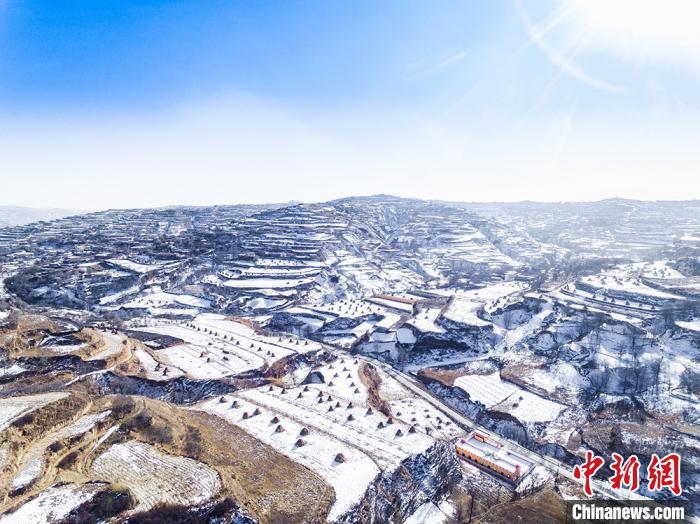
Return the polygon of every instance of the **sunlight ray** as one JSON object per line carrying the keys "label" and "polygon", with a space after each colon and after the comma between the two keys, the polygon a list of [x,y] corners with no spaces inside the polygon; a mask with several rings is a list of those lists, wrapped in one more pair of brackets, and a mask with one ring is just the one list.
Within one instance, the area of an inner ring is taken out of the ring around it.
{"label": "sunlight ray", "polygon": [[544,38],[549,32],[558,27],[575,13],[576,9],[575,5],[570,3],[566,3],[558,6],[548,14],[538,23],[533,25],[534,29],[533,33],[538,38]]}
{"label": "sunlight ray", "polygon": [[527,30],[532,42],[536,44],[550,62],[571,77],[591,87],[612,93],[623,93],[628,90],[622,86],[615,84],[594,76],[588,73],[572,60],[564,55],[544,38],[538,34],[536,28],[523,6],[521,0],[513,0],[516,8]]}

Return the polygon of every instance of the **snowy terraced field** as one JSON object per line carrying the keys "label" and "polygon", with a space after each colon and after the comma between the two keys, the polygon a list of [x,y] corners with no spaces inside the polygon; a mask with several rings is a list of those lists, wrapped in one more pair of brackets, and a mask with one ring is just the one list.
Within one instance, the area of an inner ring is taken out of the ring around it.
{"label": "snowy terraced field", "polygon": [[443,333],[446,331],[435,323],[441,315],[441,308],[430,308],[419,313],[413,318],[407,322],[409,324],[415,327],[419,331],[425,333],[431,332],[438,333]]}
{"label": "snowy terraced field", "polygon": [[[344,359],[313,369],[323,374],[326,382],[285,389],[274,386],[265,386],[202,402],[197,408],[216,414],[235,424],[294,460],[316,471],[334,487],[337,499],[329,516],[330,520],[348,510],[361,496],[378,472],[394,468],[409,455],[424,452],[434,441],[425,430],[440,418],[440,413],[411,396],[383,372],[379,372],[382,382],[397,397],[391,405],[393,417],[388,417],[374,409],[369,409],[367,389],[361,381],[358,371],[361,360]],[[443,426],[444,430],[441,436],[455,435],[458,428]]]}
{"label": "snowy terraced field", "polygon": [[113,444],[108,450],[95,459],[92,465],[92,472],[100,478],[112,483],[129,486],[130,490],[139,502],[134,511],[145,511],[160,503],[187,505],[195,505],[203,503],[217,494],[221,486],[219,474],[204,464],[188,458],[169,455],[161,452],[151,445],[135,441]]}
{"label": "snowy terraced field", "polygon": [[213,379],[240,373],[261,367],[265,363],[264,359],[253,354],[240,351],[233,355],[229,349],[228,354],[223,354],[222,350],[211,346],[207,348],[190,344],[180,344],[158,351],[157,356],[162,363],[170,367],[176,367],[195,379]]}
{"label": "snowy terraced field", "polygon": [[700,332],[700,319],[694,319],[691,321],[676,321],[675,324],[684,329],[692,331]]}
{"label": "snowy terraced field", "polygon": [[48,404],[67,397],[70,393],[60,392],[41,394],[0,399],[0,432],[5,429],[15,420],[22,416]]}
{"label": "snowy terraced field", "polygon": [[103,305],[111,304],[120,300],[128,296],[133,295],[141,291],[141,286],[137,285],[128,288],[124,290],[106,295],[100,298],[99,303]]}
{"label": "snowy terraced field", "polygon": [[188,306],[195,308],[199,308],[206,309],[210,307],[210,301],[206,299],[185,294],[179,294],[164,292],[159,286],[155,286],[145,291],[132,300],[122,305],[125,308],[160,308],[171,305]]}
{"label": "snowy terraced field", "polygon": [[373,297],[368,299],[369,302],[391,309],[396,310],[407,313],[412,313],[413,309],[413,303],[408,303],[402,302],[379,297]]}
{"label": "snowy terraced field", "polygon": [[[306,423],[268,409],[261,409],[261,414],[243,419],[243,413],[253,414],[257,406],[242,400],[238,400],[240,409],[231,408],[232,397],[226,397],[226,403],[221,403],[217,400],[211,400],[199,406],[201,409],[220,416],[229,422],[235,424],[263,442],[271,446],[291,459],[313,470],[329,482],[336,492],[336,500],[328,516],[329,521],[343,514],[363,495],[368,485],[380,471],[376,463],[367,455],[353,446],[342,441],[335,440],[326,433]],[[338,453],[343,456],[344,462],[337,462]],[[300,446],[295,445],[300,438],[304,441],[304,445]],[[277,426],[281,426],[285,430],[276,432]],[[278,424],[271,422],[274,417],[278,419]],[[309,430],[307,435],[301,434],[304,429]]]}
{"label": "snowy terraced field", "polygon": [[675,279],[686,278],[683,274],[671,267],[669,260],[661,260],[659,261],[634,264],[629,265],[633,267],[638,267],[642,276],[650,278]]}
{"label": "snowy terraced field", "polygon": [[66,484],[58,486],[49,487],[11,513],[6,513],[0,517],[0,524],[51,524],[67,517],[72,510],[89,501],[99,492],[108,486],[102,483],[90,483],[85,485]]}
{"label": "snowy terraced field", "polygon": [[163,365],[158,361],[147,351],[140,348],[134,349],[134,355],[138,361],[146,377],[152,380],[169,380],[178,376],[182,376],[184,372],[178,368],[172,367],[168,367],[167,370],[163,369]]}
{"label": "snowy terraced field", "polygon": [[[353,403],[341,401],[332,395],[329,402],[327,396],[321,404],[317,404],[319,397],[315,395],[299,398],[296,389],[291,389],[288,394],[292,394],[293,399],[281,398],[287,395],[274,396],[260,390],[249,390],[239,395],[248,403],[270,412],[280,414],[325,433],[330,437],[360,449],[369,456],[383,469],[396,465],[409,454],[423,452],[433,441],[422,433],[408,434],[410,426],[398,421],[388,424],[389,418],[381,414],[367,414],[367,407]],[[333,412],[327,411],[333,406]],[[380,422],[386,426],[379,427]]]}
{"label": "snowy terraced field", "polygon": [[336,270],[351,287],[364,292],[378,293],[387,288],[401,291],[420,284],[420,279],[413,273],[408,271],[404,268],[396,268],[380,267],[369,263],[366,259],[350,255],[347,251],[342,250],[335,253],[339,260]]}
{"label": "snowy terraced field", "polygon": [[502,267],[520,267],[519,263],[500,251],[478,230],[467,224],[457,226],[454,235],[441,237],[445,242],[444,247],[433,248],[429,250],[430,254],[435,255],[439,258],[454,258],[474,264],[485,264],[495,269]]}
{"label": "snowy terraced field", "polygon": [[246,304],[247,309],[270,309],[280,307],[285,305],[288,301],[282,298],[278,299],[274,299],[262,297],[257,297],[250,299]]}
{"label": "snowy terraced field", "polygon": [[501,380],[498,372],[487,375],[466,375],[455,379],[455,386],[459,387],[470,395],[471,400],[483,404],[486,408],[511,414],[522,422],[547,422],[556,419],[566,406],[546,399],[522,389],[515,385]]}
{"label": "snowy terraced field", "polygon": [[46,350],[59,355],[63,355],[75,352],[85,348],[88,344],[83,343],[79,344],[53,345],[47,345],[42,348]]}
{"label": "snowy terraced field", "polygon": [[528,373],[522,377],[526,382],[528,386],[533,386],[541,389],[551,394],[560,391],[566,392],[571,398],[575,398],[576,393],[584,386],[586,381],[579,373],[575,367],[569,363],[565,362],[559,362],[546,369],[538,369]]}
{"label": "snowy terraced field", "polygon": [[580,289],[573,284],[570,284],[547,294],[550,298],[557,302],[565,304],[573,309],[582,310],[586,307],[589,311],[609,314],[614,318],[618,320],[635,324],[639,324],[641,319],[648,318],[653,312],[650,305],[646,302],[631,299],[627,301],[617,300],[614,302],[605,295],[603,289],[599,292],[595,293]]}
{"label": "snowy terraced field", "polygon": [[301,317],[305,316],[320,320],[322,323],[327,322],[332,320],[337,317],[330,313],[324,312],[318,309],[306,306],[293,306],[283,310],[287,313],[294,314]]}
{"label": "snowy terraced field", "polygon": [[[302,353],[316,350],[321,347],[318,343],[307,341],[301,342],[296,338],[270,337],[256,334],[254,330],[243,324],[229,320],[222,316],[205,314],[188,323],[164,323],[141,328],[142,331],[170,336],[183,340],[185,344],[179,344],[160,350],[154,354],[159,361],[169,369],[168,376],[185,373],[194,378],[201,379],[219,378],[225,376],[238,374],[261,367],[266,363],[270,364],[281,358],[297,353]],[[146,369],[153,378],[163,378],[161,369],[156,369],[157,363],[149,361],[150,356],[138,355]]]}
{"label": "snowy terraced field", "polygon": [[254,350],[256,355],[259,355],[269,363],[292,354],[313,352],[321,349],[321,345],[316,342],[291,336],[265,336],[257,333],[250,327],[242,323],[231,320],[227,320],[224,316],[211,314],[202,314],[191,324],[207,330],[216,337],[223,336],[225,340],[240,342],[240,347]]}
{"label": "snowy terraced field", "polygon": [[254,277],[263,276],[289,279],[290,278],[299,278],[315,276],[320,272],[320,268],[306,267],[293,268],[283,267],[257,266],[248,267],[240,269],[240,275],[243,277]]}
{"label": "snowy terraced field", "polygon": [[472,300],[472,299],[456,295],[445,312],[444,317],[449,320],[462,324],[476,326],[480,327],[489,325],[489,323],[479,318],[477,314],[483,307],[483,302]]}
{"label": "snowy terraced field", "polygon": [[247,278],[231,279],[224,282],[223,285],[227,287],[243,289],[288,289],[311,284],[316,281],[311,276],[304,278]]}
{"label": "snowy terraced field", "polygon": [[27,369],[18,364],[14,363],[4,367],[0,367],[0,378],[18,375],[28,370]]}
{"label": "snowy terraced field", "polygon": [[178,262],[168,263],[154,263],[144,264],[125,259],[110,259],[106,261],[121,268],[138,273],[144,273],[152,271],[176,264]]}
{"label": "snowy terraced field", "polygon": [[90,357],[86,360],[95,360],[106,359],[119,353],[124,346],[124,342],[127,338],[122,334],[116,334],[105,331],[101,331],[100,334],[102,337],[105,345],[101,350]]}
{"label": "snowy terraced field", "polygon": [[483,308],[490,311],[495,305],[499,301],[523,291],[526,287],[522,282],[504,282],[472,290],[449,289],[433,290],[441,294],[450,295],[454,297],[444,314],[444,318],[463,324],[478,326],[484,326],[489,324],[477,316],[477,312]]}
{"label": "snowy terraced field", "polygon": [[631,277],[614,277],[607,275],[594,275],[596,276],[584,277],[580,281],[598,289],[617,291],[633,295],[642,295],[665,299],[681,299],[683,297],[655,289],[644,284],[638,279]]}
{"label": "snowy terraced field", "polygon": [[315,304],[311,306],[315,311],[326,312],[339,317],[350,318],[354,318],[370,314],[378,309],[362,300],[353,299],[349,299],[335,302]]}
{"label": "snowy terraced field", "polygon": [[658,261],[654,262],[625,264],[600,273],[582,278],[581,282],[604,292],[610,291],[639,296],[641,301],[646,298],[672,300],[684,300],[683,297],[652,287],[641,281],[640,276],[655,279],[670,279],[684,277],[679,272],[669,267],[666,261]]}
{"label": "snowy terraced field", "polygon": [[65,439],[69,439],[83,434],[90,430],[98,422],[105,419],[110,413],[110,410],[99,413],[83,416],[71,424],[55,432],[50,433],[33,444],[29,450],[24,456],[12,484],[13,489],[18,489],[23,488],[33,482],[39,477],[44,466],[44,455],[48,447],[55,442]]}
{"label": "snowy terraced field", "polygon": [[446,416],[433,408],[433,406],[423,399],[411,397],[390,400],[389,404],[392,414],[406,423],[415,426],[420,432],[424,432],[435,438],[450,440],[462,433],[461,429],[453,423],[448,420]]}
{"label": "snowy terraced field", "polygon": [[284,311],[289,313],[308,311],[314,314],[323,316],[328,321],[338,318],[358,318],[374,314],[383,317],[374,326],[388,328],[397,323],[402,316],[398,313],[366,300],[354,299],[348,299],[339,301],[308,305],[301,307],[289,308]]}

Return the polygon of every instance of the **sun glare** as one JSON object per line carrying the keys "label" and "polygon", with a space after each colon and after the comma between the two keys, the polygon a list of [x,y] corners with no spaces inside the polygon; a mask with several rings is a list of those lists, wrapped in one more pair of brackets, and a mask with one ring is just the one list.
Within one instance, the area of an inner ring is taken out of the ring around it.
{"label": "sun glare", "polygon": [[638,64],[648,65],[652,63],[684,67],[700,73],[700,31],[697,26],[700,19],[700,0],[552,0],[546,11],[535,14],[531,9],[532,4],[524,0],[513,0],[530,37],[530,42],[538,47],[550,61],[564,73],[594,88],[617,93],[629,92],[630,87],[609,79],[600,71],[596,71],[594,57],[603,54],[631,65]]}
{"label": "sun glare", "polygon": [[574,13],[573,18],[590,30],[590,36],[587,40],[587,45],[607,49],[631,58],[692,61],[696,66],[700,61],[700,31],[697,26],[700,19],[700,2],[692,0],[569,0]]}

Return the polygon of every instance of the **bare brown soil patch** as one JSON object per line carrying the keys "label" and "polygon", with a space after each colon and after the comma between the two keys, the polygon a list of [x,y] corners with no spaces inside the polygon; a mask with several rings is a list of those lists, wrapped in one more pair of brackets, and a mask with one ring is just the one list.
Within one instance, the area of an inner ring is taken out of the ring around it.
{"label": "bare brown soil patch", "polygon": [[420,371],[418,375],[428,379],[436,381],[446,386],[453,387],[456,379],[467,374],[464,369],[459,369],[453,370],[437,368],[425,368]]}
{"label": "bare brown soil patch", "polygon": [[373,365],[367,362],[362,362],[359,368],[359,375],[360,379],[367,388],[368,404],[373,408],[387,416],[391,416],[391,412],[390,407],[387,401],[381,397],[380,390],[381,378]]}
{"label": "bare brown soil patch", "polygon": [[530,524],[558,524],[566,521],[566,504],[563,498],[557,494],[552,486],[547,486],[540,491],[513,502],[497,505],[473,521],[482,524],[500,522]]}

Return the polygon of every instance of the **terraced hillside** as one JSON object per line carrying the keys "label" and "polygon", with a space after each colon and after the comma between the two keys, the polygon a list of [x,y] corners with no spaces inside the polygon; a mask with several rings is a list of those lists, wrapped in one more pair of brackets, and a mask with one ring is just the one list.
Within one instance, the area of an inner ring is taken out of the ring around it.
{"label": "terraced hillside", "polygon": [[[178,518],[207,522],[224,517],[240,522],[411,522],[501,518],[502,513],[560,515],[564,499],[582,495],[570,471],[590,449],[604,456],[637,454],[644,464],[663,441],[682,455],[683,499],[695,513],[699,507],[700,297],[700,208],[697,203],[610,201],[581,204],[465,204],[374,196],[310,204],[106,211],[0,230],[0,522],[143,521]],[[511,483],[456,457],[453,442],[475,429],[526,459],[528,469]],[[594,481],[596,496],[610,496],[602,475]],[[643,486],[639,497],[671,498],[669,491],[650,492]]]}

